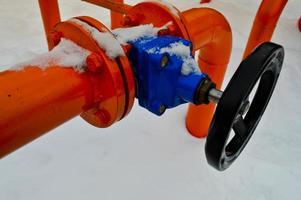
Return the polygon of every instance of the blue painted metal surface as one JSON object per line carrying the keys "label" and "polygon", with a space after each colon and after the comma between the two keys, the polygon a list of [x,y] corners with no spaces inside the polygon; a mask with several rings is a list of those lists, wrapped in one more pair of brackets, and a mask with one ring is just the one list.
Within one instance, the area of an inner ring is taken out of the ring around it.
{"label": "blue painted metal surface", "polygon": [[194,102],[195,93],[201,81],[208,77],[207,75],[195,72],[188,75],[183,75],[181,72],[184,60],[175,55],[170,55],[168,52],[160,53],[161,49],[167,48],[174,44],[179,42],[186,46],[191,47],[191,43],[188,41],[181,38],[167,36],[161,37],[143,38],[131,43],[133,46],[130,53],[130,59],[134,68],[137,86],[137,96],[140,105],[157,115],[162,115],[165,109],[172,108],[188,102]]}

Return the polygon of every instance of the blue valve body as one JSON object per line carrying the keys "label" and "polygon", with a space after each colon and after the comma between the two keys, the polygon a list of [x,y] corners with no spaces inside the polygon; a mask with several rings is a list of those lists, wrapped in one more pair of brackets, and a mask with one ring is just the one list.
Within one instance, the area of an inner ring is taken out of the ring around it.
{"label": "blue valve body", "polygon": [[[192,73],[188,75],[183,75],[181,72],[184,60],[175,55],[171,55],[168,53],[160,53],[160,49],[167,48],[176,43],[181,43],[186,46],[190,47],[192,43],[181,38],[168,36],[161,37],[143,38],[131,43],[133,46],[130,53],[130,58],[136,78],[137,89],[137,93],[136,95],[139,101],[140,106],[145,108],[157,115],[163,115],[162,108],[173,108],[179,105],[189,102],[194,103],[195,94],[199,85],[206,77],[208,76],[199,72],[197,73]],[[168,62],[164,66],[164,58],[166,62],[166,57],[168,58]]]}

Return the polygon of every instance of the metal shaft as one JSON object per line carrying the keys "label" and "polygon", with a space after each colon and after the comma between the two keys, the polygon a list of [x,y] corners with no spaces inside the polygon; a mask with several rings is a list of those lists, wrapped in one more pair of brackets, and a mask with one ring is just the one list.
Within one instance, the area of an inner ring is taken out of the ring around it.
{"label": "metal shaft", "polygon": [[210,102],[212,102],[216,104],[218,103],[223,94],[223,92],[215,88],[212,88],[209,92],[208,98]]}

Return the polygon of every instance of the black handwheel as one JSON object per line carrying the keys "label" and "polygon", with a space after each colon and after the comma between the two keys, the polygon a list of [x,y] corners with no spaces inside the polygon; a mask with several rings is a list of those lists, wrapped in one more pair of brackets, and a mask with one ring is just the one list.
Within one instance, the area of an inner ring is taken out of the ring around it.
{"label": "black handwheel", "polygon": [[[208,163],[220,171],[227,169],[236,159],[240,154],[248,142],[259,122],[264,112],[273,92],[279,76],[282,67],[284,56],[284,51],[283,47],[273,43],[264,43],[257,48],[242,62],[229,83],[218,103],[208,134],[205,150]],[[249,102],[250,93],[258,86],[252,102]],[[235,135],[230,139],[230,134],[233,129]]]}

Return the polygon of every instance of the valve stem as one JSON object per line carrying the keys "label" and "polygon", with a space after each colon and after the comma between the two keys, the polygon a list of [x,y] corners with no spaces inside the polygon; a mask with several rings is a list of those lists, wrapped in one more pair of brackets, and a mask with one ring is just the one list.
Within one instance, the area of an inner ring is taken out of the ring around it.
{"label": "valve stem", "polygon": [[217,104],[221,98],[223,94],[223,92],[215,88],[213,88],[209,91],[208,98],[209,101],[214,103]]}

